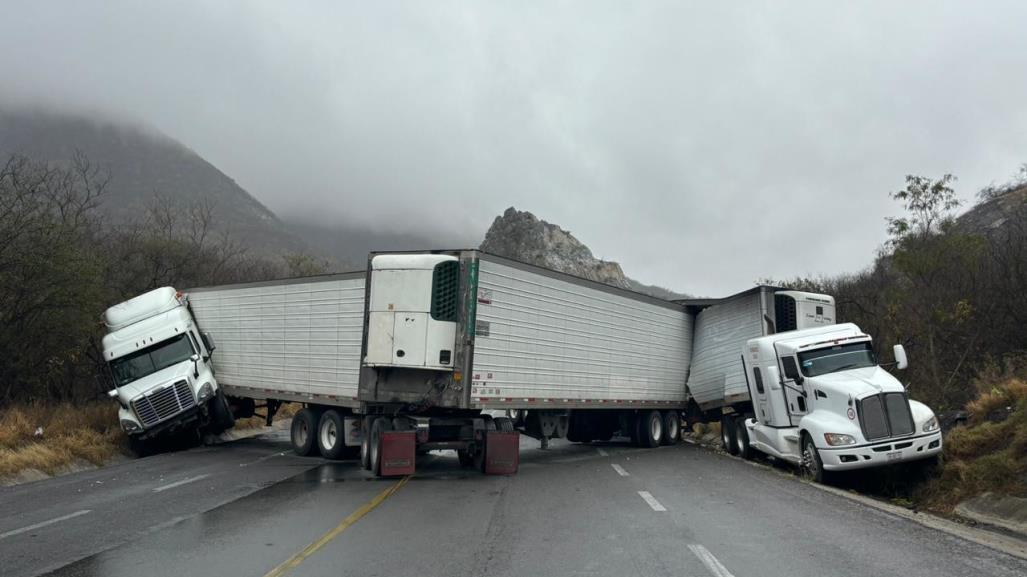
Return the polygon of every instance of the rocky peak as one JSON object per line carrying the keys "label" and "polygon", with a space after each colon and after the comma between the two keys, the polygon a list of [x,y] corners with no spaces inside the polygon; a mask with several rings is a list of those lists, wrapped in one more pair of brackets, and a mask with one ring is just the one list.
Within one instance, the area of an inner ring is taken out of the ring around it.
{"label": "rocky peak", "polygon": [[480,247],[482,251],[585,278],[613,286],[633,290],[666,299],[681,298],[685,296],[657,287],[645,285],[626,277],[619,263],[595,258],[590,249],[571,234],[559,226],[540,219],[531,213],[510,207],[494,220]]}
{"label": "rocky peak", "polygon": [[486,252],[623,288],[630,286],[619,264],[595,258],[590,249],[571,234],[557,225],[539,219],[531,213],[510,207],[502,215],[497,217],[489,229],[480,248]]}

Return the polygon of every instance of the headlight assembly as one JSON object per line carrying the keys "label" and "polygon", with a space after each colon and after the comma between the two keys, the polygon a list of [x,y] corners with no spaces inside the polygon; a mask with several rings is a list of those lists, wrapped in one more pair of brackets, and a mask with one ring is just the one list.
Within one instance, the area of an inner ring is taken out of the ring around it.
{"label": "headlight assembly", "polygon": [[204,383],[201,387],[198,392],[198,402],[202,403],[204,401],[210,398],[214,395],[214,391],[212,385],[209,383]]}
{"label": "headlight assembly", "polygon": [[853,436],[845,434],[829,433],[825,433],[824,437],[829,446],[835,446],[856,445],[856,440]]}
{"label": "headlight assembly", "polygon": [[930,419],[925,422],[921,430],[926,433],[935,431],[939,429],[939,424],[938,420],[936,416],[932,416]]}

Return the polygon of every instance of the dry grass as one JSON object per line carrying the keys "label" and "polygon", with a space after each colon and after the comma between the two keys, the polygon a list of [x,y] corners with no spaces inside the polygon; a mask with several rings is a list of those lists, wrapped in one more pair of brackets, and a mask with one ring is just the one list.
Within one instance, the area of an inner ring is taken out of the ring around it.
{"label": "dry grass", "polygon": [[52,475],[78,459],[100,466],[116,455],[126,453],[127,441],[118,424],[116,404],[92,403],[80,405],[23,405],[7,408],[0,412],[0,479],[12,476],[26,469],[36,469]]}
{"label": "dry grass", "polygon": [[[939,475],[922,485],[914,494],[914,500],[922,506],[936,511],[949,512],[960,502],[989,491],[1006,495],[1027,496],[1027,383],[1016,377],[1000,382],[992,380],[977,383],[980,392],[977,398],[966,406],[971,413],[970,425],[952,430],[945,439],[945,463]],[[1009,407],[1013,410],[1007,419],[997,422],[987,420],[989,413]]]}
{"label": "dry grass", "polygon": [[[260,428],[265,427],[266,422],[264,417],[256,416],[236,420],[235,429],[238,430]],[[299,403],[289,403],[282,406],[275,415],[274,420],[290,418],[296,414],[304,406]],[[258,409],[259,412],[265,409]]]}

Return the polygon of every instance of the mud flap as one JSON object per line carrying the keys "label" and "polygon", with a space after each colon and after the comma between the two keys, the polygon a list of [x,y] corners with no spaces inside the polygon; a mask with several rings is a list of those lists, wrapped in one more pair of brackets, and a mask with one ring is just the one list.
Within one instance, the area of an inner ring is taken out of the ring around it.
{"label": "mud flap", "polygon": [[520,433],[516,432],[488,431],[487,436],[485,463],[485,474],[496,475],[509,475],[517,472],[519,465],[519,440]]}
{"label": "mud flap", "polygon": [[416,444],[414,431],[387,431],[382,434],[381,441],[380,476],[395,476],[412,475],[415,471]]}

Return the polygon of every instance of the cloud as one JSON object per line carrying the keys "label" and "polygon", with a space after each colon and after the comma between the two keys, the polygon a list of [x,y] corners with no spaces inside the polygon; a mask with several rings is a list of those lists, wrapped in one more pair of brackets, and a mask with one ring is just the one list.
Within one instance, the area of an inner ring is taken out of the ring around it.
{"label": "cloud", "polygon": [[958,174],[960,193],[969,200],[978,187],[1005,177],[1027,158],[1027,38],[1021,29],[1027,7],[1020,3],[758,3],[713,4],[593,2],[443,3],[108,3],[101,7],[70,3],[32,3],[7,11],[0,23],[1,97],[111,114],[151,124],[195,149],[281,215],[382,230],[439,231],[470,240],[480,238],[496,214],[511,204],[566,227],[604,258],[620,260],[629,275],[688,293],[718,295],[746,288],[758,277],[850,272],[867,265],[884,237],[884,218],[899,208],[886,197],[908,174]]}

